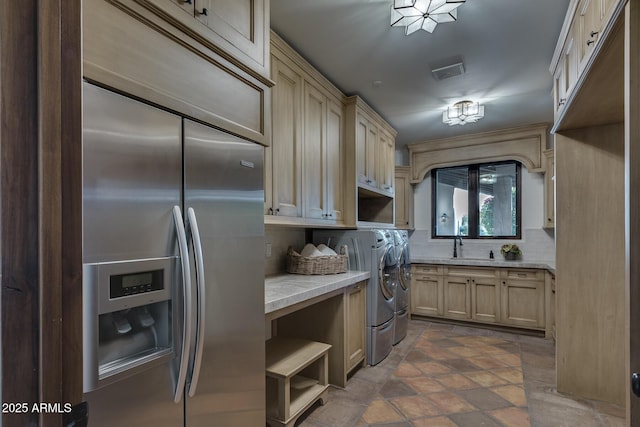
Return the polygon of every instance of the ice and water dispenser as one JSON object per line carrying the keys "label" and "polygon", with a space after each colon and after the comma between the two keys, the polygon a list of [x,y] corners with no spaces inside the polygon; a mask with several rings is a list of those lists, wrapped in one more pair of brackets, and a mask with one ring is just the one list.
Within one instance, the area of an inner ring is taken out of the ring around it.
{"label": "ice and water dispenser", "polygon": [[88,392],[97,389],[148,368],[164,362],[173,357],[172,304],[172,284],[175,280],[177,260],[176,256],[142,260],[84,264],[83,294],[84,304],[83,318],[84,324],[84,391]]}

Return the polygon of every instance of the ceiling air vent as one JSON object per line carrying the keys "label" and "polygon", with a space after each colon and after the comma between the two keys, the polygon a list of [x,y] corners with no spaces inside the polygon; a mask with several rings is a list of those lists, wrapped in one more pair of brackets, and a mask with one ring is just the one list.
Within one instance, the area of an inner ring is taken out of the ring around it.
{"label": "ceiling air vent", "polygon": [[464,65],[461,61],[456,63],[437,68],[431,70],[434,77],[438,81],[461,75],[465,73]]}

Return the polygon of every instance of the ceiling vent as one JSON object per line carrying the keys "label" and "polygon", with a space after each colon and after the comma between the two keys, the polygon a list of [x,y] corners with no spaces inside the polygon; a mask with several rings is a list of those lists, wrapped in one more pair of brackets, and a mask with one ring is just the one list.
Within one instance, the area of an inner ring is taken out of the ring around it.
{"label": "ceiling vent", "polygon": [[439,81],[464,74],[465,72],[464,66],[463,62],[458,62],[456,63],[437,68],[431,70],[433,75],[435,79]]}

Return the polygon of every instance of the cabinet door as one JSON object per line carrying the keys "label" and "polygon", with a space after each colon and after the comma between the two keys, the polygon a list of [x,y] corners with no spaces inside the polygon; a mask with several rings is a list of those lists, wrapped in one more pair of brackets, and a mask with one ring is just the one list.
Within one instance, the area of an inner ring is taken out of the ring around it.
{"label": "cabinet door", "polygon": [[209,24],[214,22],[211,6],[211,0],[193,0],[194,6],[194,14],[195,18],[203,24],[208,27],[212,27],[214,26]]}
{"label": "cabinet door", "polygon": [[444,312],[443,276],[415,274],[415,269],[411,282],[411,314],[430,316],[442,316]]}
{"label": "cabinet door", "polygon": [[471,281],[468,277],[446,276],[444,279],[444,296],[443,300],[444,306],[444,316],[449,318],[466,320],[471,318],[471,312],[470,291]]}
{"label": "cabinet door", "polygon": [[544,228],[555,228],[555,205],[554,176],[555,172],[554,159],[554,149],[545,150],[546,168],[544,178],[544,207],[545,215]]}
{"label": "cabinet door", "polygon": [[356,171],[358,183],[367,185],[377,187],[376,172],[378,157],[378,153],[377,149],[378,143],[378,130],[376,126],[363,115],[359,113],[356,116]]}
{"label": "cabinet door", "polygon": [[472,320],[495,323],[500,321],[500,284],[499,277],[473,277],[471,281]]}
{"label": "cabinet door", "polygon": [[378,165],[378,183],[380,189],[386,192],[393,193],[394,189],[394,174],[395,158],[393,139],[385,132],[379,129],[378,150],[379,154]]}
{"label": "cabinet door", "polygon": [[302,141],[302,80],[301,76],[281,61],[274,58],[272,65],[272,79],[277,83],[272,90],[272,127],[271,162],[271,181],[272,201],[271,206],[266,206],[269,214],[297,217],[302,216],[301,191]]}
{"label": "cabinet door", "polygon": [[365,148],[366,174],[366,184],[374,187],[378,187],[377,174],[379,157],[378,142],[378,128],[373,123],[369,122]]}
{"label": "cabinet door", "polygon": [[398,166],[393,168],[395,169],[395,190],[394,194],[395,214],[395,224],[397,228],[412,229],[413,227],[413,189],[410,183],[410,166]]}
{"label": "cabinet door", "polygon": [[195,16],[195,6],[193,1],[177,0],[171,0],[172,3],[176,4],[187,13],[191,17]]}
{"label": "cabinet door", "polygon": [[531,270],[510,270],[502,271],[501,290],[501,312],[502,322],[509,325],[532,328],[544,328],[545,324],[544,291],[544,272]]}
{"label": "cabinet door", "polygon": [[344,138],[343,107],[339,103],[329,100],[327,104],[326,150],[325,165],[324,171],[326,186],[326,204],[328,219],[338,221],[342,221],[343,217],[343,193],[342,189],[343,177],[343,144]]}
{"label": "cabinet door", "polygon": [[579,47],[578,51],[580,70],[584,68],[590,57],[598,40],[601,29],[601,5],[602,0],[582,0],[579,6],[579,22],[580,30]]}
{"label": "cabinet door", "polygon": [[347,296],[348,300],[347,305],[348,316],[347,331],[347,372],[364,360],[365,354],[365,300],[365,283],[359,283],[348,290]]}
{"label": "cabinet door", "polygon": [[566,76],[565,59],[564,55],[562,55],[559,62],[558,67],[555,72],[554,77],[554,119],[557,120],[567,100],[567,89]]}
{"label": "cabinet door", "polygon": [[325,206],[326,198],[325,193],[326,189],[324,179],[325,175],[323,169],[326,165],[326,149],[327,137],[326,133],[327,119],[327,101],[326,96],[310,84],[305,82],[304,137],[304,159],[303,163],[304,183],[303,193],[304,197],[304,217],[320,219],[325,217],[327,211]]}

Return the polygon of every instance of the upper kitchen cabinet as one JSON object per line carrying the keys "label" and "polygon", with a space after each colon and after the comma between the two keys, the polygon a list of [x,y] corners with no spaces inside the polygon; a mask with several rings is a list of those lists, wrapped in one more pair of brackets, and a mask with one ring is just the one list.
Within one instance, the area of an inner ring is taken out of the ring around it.
{"label": "upper kitchen cabinet", "polygon": [[267,146],[271,136],[271,88],[274,84],[270,79],[268,57],[269,0],[217,0],[184,2],[175,0],[82,0],[82,70],[84,79],[140,99]]}
{"label": "upper kitchen cabinet", "polygon": [[395,224],[397,228],[408,229],[413,229],[413,189],[410,182],[411,176],[411,170],[410,166],[395,166],[395,195],[394,199],[395,205]]}
{"label": "upper kitchen cabinet", "polygon": [[265,215],[287,217],[302,217],[302,128],[303,80],[301,73],[277,58],[273,57],[271,66],[272,77],[276,84],[272,91],[272,109],[275,113],[272,117],[272,131],[271,146],[265,149]]}
{"label": "upper kitchen cabinet", "polygon": [[168,22],[213,48],[223,55],[264,76],[269,77],[269,0],[146,0],[138,2],[155,11]]}
{"label": "upper kitchen cabinet", "polygon": [[[571,0],[550,68],[554,78],[554,88],[555,130],[561,127],[568,129],[587,125],[614,123],[622,111],[608,102],[612,97],[611,87],[621,86],[621,82],[611,78],[605,71],[601,77],[598,72],[594,73],[589,70],[607,67],[595,67],[596,62],[607,62],[616,55],[616,50],[609,47],[617,45],[615,41],[621,31],[617,23],[625,2],[621,0]],[[579,96],[591,98],[593,107],[589,113],[577,115],[574,109],[567,108]]]}
{"label": "upper kitchen cabinet", "polygon": [[346,151],[345,164],[345,211],[348,225],[355,225],[360,223],[394,224],[395,158],[395,143],[396,131],[358,96],[352,96],[346,99],[345,122],[345,129],[346,133],[345,142]]}
{"label": "upper kitchen cabinet", "polygon": [[304,161],[303,165],[304,175],[304,217],[309,218],[340,222],[342,218],[342,197],[341,193],[343,129],[343,107],[339,100],[334,99],[323,92],[310,83],[305,82],[304,127]]}
{"label": "upper kitchen cabinet", "polygon": [[265,174],[266,179],[265,196],[265,223],[272,224],[308,226],[341,226],[343,221],[344,139],[344,95],[319,73],[276,34],[272,33],[271,45],[272,65],[272,78],[276,84],[272,91],[272,145],[267,151]]}

